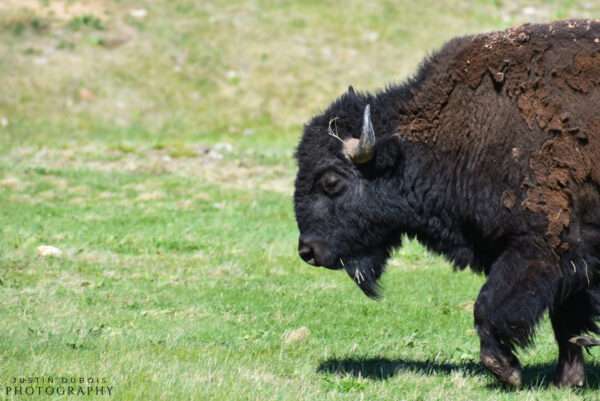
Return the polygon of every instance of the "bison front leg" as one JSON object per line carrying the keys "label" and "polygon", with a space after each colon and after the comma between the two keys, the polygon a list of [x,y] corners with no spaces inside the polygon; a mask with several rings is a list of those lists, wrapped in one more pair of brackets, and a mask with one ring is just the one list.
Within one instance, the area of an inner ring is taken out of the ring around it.
{"label": "bison front leg", "polygon": [[513,387],[520,387],[522,382],[520,364],[514,352],[516,346],[525,346],[530,343],[536,324],[553,300],[559,275],[557,266],[552,263],[553,259],[544,252],[536,249],[535,245],[528,246],[521,242],[519,249],[507,250],[491,267],[487,281],[481,290],[474,308],[475,323],[480,339],[480,354],[482,364],[502,382]]}

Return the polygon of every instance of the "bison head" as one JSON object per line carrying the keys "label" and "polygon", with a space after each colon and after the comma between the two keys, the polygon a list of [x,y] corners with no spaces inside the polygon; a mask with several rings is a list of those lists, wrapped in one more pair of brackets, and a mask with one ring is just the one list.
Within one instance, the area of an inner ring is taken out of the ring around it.
{"label": "bison head", "polygon": [[300,257],[309,264],[334,269],[344,269],[368,297],[378,297],[377,281],[383,272],[386,261],[393,247],[399,245],[402,231],[396,195],[398,190],[398,170],[401,164],[401,158],[398,139],[389,132],[392,121],[382,118],[383,111],[378,109],[375,97],[356,93],[351,89],[331,105],[327,111],[311,120],[306,126],[296,154],[299,169],[296,178],[294,200],[296,217],[300,233],[298,248]]}

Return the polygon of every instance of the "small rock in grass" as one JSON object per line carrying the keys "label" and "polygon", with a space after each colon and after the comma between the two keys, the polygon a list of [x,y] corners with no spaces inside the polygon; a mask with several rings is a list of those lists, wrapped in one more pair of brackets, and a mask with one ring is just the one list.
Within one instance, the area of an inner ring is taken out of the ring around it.
{"label": "small rock in grass", "polygon": [[229,153],[233,151],[233,147],[230,143],[224,142],[220,143],[218,143],[214,145],[213,150],[220,153]]}
{"label": "small rock in grass", "polygon": [[311,335],[310,331],[307,327],[303,326],[294,330],[286,331],[283,335],[283,342],[286,344],[301,342],[307,339]]}
{"label": "small rock in grass", "polygon": [[373,31],[368,31],[370,32],[367,32],[363,35],[364,39],[368,42],[374,43],[375,41],[376,43],[379,38],[379,34],[378,33]]}
{"label": "small rock in grass", "polygon": [[217,160],[221,160],[223,159],[223,155],[220,153],[214,150],[211,150],[208,154],[208,156],[212,159]]}
{"label": "small rock in grass", "polygon": [[538,10],[534,7],[531,6],[527,6],[522,9],[522,14],[528,16],[532,16],[536,14],[537,14]]}
{"label": "small rock in grass", "polygon": [[146,17],[148,13],[146,9],[142,8],[138,8],[140,9],[133,9],[129,11],[129,15],[134,18],[141,19],[142,19]]}
{"label": "small rock in grass", "polygon": [[63,254],[62,250],[56,247],[48,245],[42,245],[37,248],[37,254],[42,257],[59,257]]}

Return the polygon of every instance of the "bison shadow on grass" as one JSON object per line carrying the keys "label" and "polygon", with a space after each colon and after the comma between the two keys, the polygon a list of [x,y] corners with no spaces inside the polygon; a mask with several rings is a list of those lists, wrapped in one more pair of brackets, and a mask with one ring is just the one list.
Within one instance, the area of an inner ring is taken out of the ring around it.
{"label": "bison shadow on grass", "polygon": [[[489,375],[479,363],[467,361],[459,363],[410,360],[411,359],[365,358],[358,358],[329,359],[320,363],[317,369],[318,374],[334,374],[342,376],[348,375],[366,378],[372,380],[385,380],[403,372],[414,373],[429,376],[449,375],[454,372],[461,372],[466,376],[484,376]],[[555,365],[552,363],[533,364],[524,368],[523,383],[523,388],[528,389],[551,387]],[[586,366],[587,378],[585,388],[600,389],[600,363],[590,361]],[[493,384],[489,386],[497,388],[498,384]]]}

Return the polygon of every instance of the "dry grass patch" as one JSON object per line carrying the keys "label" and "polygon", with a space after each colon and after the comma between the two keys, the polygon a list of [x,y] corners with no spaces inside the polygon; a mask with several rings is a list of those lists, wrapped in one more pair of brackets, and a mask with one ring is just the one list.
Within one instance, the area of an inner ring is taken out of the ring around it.
{"label": "dry grass patch", "polygon": [[[44,148],[37,150],[29,148],[16,148],[8,156],[0,157],[0,161],[11,163],[17,162],[24,166],[49,169],[64,169],[87,170],[105,172],[117,172],[159,174],[169,174],[188,177],[196,177],[206,182],[228,188],[251,190],[262,190],[290,194],[293,190],[293,171],[282,165],[271,165],[267,166],[255,164],[250,160],[241,161],[223,157],[212,148],[199,145],[191,146],[199,150],[191,157],[180,157],[174,158],[169,155],[170,149],[147,148],[129,152],[123,152],[98,144],[83,147],[79,149],[60,149]],[[138,200],[144,201],[164,199],[165,195],[156,190],[150,190],[142,184],[137,184],[136,191],[140,192]],[[64,180],[52,179],[57,189],[63,189],[68,187]],[[195,194],[194,198],[200,200],[210,199],[206,194]],[[68,188],[72,193],[79,193],[73,188]]]}
{"label": "dry grass patch", "polygon": [[27,183],[26,183],[22,181],[18,178],[13,176],[7,176],[1,179],[0,180],[0,188],[11,190],[19,191],[24,189],[27,187]]}
{"label": "dry grass patch", "polygon": [[0,4],[0,12],[7,12],[21,10],[37,15],[66,21],[74,17],[82,15],[94,15],[104,18],[110,14],[110,2],[97,0],[77,1],[53,0],[46,1],[34,0],[3,0]]}

